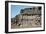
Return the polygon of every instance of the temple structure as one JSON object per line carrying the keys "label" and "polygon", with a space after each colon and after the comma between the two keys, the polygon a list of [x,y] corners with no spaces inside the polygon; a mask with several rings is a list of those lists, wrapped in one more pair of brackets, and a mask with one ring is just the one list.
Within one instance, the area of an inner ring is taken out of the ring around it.
{"label": "temple structure", "polygon": [[15,22],[17,26],[25,28],[26,27],[40,27],[41,25],[41,7],[31,7],[33,8],[29,8],[21,9],[20,14],[16,15],[14,22],[14,24]]}

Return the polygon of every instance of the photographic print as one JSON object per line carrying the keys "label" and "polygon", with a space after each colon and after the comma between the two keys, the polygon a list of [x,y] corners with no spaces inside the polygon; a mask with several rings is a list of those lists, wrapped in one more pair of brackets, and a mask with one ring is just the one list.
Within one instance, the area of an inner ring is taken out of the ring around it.
{"label": "photographic print", "polygon": [[38,7],[32,6],[28,6],[16,5],[12,5],[11,8],[11,14],[12,12],[11,17],[11,28],[29,28],[36,27],[40,27],[41,25],[41,7],[39,5]]}
{"label": "photographic print", "polygon": [[[6,17],[7,18],[5,22],[6,25],[5,26],[6,26],[6,30],[5,30],[6,32],[27,32],[27,31],[30,31],[31,32],[31,31],[44,31],[45,30],[45,26],[44,25],[45,25],[45,22],[44,21],[46,21],[44,20],[45,17],[44,16],[45,14],[44,14],[44,11],[45,9],[44,9],[45,7],[44,7],[44,3],[36,3],[35,2],[33,3],[33,2],[18,2],[18,1],[9,1],[9,2],[7,1],[5,2],[6,9],[5,9],[7,12],[6,12],[7,13],[6,15],[7,15],[8,17]],[[6,23],[6,21],[8,22]],[[7,13],[8,12],[8,13]],[[7,26],[6,26],[7,25]],[[7,31],[6,31],[7,30]]]}

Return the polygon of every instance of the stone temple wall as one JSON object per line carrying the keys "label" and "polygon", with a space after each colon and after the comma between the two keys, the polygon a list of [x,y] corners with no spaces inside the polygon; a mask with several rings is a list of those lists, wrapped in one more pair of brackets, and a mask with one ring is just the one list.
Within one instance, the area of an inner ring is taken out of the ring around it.
{"label": "stone temple wall", "polygon": [[21,24],[21,27],[25,27],[29,25],[29,26],[33,27],[32,26],[34,27],[35,26],[40,26],[41,24],[41,19],[40,21],[41,17],[39,15],[27,16],[23,16],[21,15],[18,21],[18,24]]}

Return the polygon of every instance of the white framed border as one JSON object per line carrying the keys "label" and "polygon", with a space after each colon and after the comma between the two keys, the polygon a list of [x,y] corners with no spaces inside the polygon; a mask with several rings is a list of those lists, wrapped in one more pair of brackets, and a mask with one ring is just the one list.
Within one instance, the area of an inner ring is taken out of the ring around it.
{"label": "white framed border", "polygon": [[[8,20],[9,18],[8,23],[8,32],[20,31],[26,31],[31,30],[29,31],[36,30],[43,30],[44,26],[44,12],[43,8],[44,10],[44,5],[42,4],[33,4],[21,3],[10,3],[9,1],[8,6],[9,13],[8,16],[9,14],[8,18],[9,16]],[[20,29],[22,28],[18,29],[11,29],[11,5],[19,5],[30,6],[41,6],[42,7],[42,11],[41,22],[42,22],[41,27],[37,28],[28,28]]]}

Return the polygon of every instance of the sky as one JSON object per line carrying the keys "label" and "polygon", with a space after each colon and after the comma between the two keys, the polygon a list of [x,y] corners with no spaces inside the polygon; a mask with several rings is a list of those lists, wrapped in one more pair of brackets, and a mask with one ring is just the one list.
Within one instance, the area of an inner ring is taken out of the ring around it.
{"label": "sky", "polygon": [[20,14],[20,10],[26,8],[30,8],[32,6],[28,6],[18,5],[11,5],[11,18],[15,17],[16,15]]}

